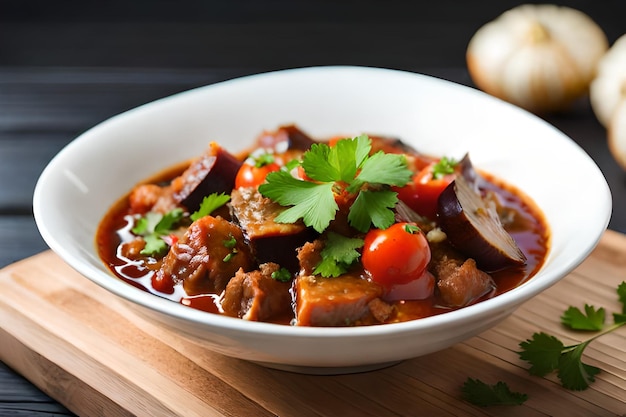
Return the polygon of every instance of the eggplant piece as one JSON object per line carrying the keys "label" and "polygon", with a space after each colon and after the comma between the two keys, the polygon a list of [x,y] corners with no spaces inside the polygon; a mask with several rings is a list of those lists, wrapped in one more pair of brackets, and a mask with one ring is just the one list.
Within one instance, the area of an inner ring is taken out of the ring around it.
{"label": "eggplant piece", "polygon": [[300,268],[297,256],[297,249],[307,242],[317,237],[317,233],[312,229],[305,226],[301,221],[293,224],[277,223],[274,220],[285,208],[260,194],[255,187],[242,187],[231,192],[231,216],[236,220],[243,231],[256,259],[259,264],[270,262],[276,263],[294,273],[298,272]]}
{"label": "eggplant piece", "polygon": [[441,194],[438,201],[438,217],[441,228],[446,234],[451,244],[464,254],[474,259],[480,268],[488,272],[496,271],[511,266],[525,265],[526,257],[508,232],[503,227],[493,206],[488,205],[466,180],[463,176],[458,176]]}
{"label": "eggplant piece", "polygon": [[229,194],[234,187],[236,176],[242,162],[225,150],[215,142],[211,142],[207,151],[193,162],[180,176],[173,180],[172,185],[174,190],[173,197],[174,201],[184,206],[191,212],[197,211],[204,198],[213,193],[224,193]]}
{"label": "eggplant piece", "polygon": [[263,132],[257,139],[257,147],[274,149],[275,152],[282,153],[291,150],[305,151],[309,150],[312,144],[317,142],[293,124],[279,127],[275,132]]}

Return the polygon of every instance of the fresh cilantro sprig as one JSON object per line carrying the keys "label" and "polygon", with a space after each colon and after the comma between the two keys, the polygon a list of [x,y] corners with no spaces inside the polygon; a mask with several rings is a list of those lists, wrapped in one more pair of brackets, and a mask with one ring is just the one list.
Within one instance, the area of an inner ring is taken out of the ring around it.
{"label": "fresh cilantro sprig", "polygon": [[462,388],[464,398],[471,403],[483,407],[495,405],[522,405],[528,398],[527,394],[511,391],[505,382],[500,381],[493,385],[487,384],[477,379],[468,378]]}
{"label": "fresh cilantro sprig", "polygon": [[202,217],[209,215],[214,211],[230,201],[230,196],[224,193],[213,193],[203,198],[199,208],[196,212],[192,213],[190,217],[192,221],[195,221]]}
{"label": "fresh cilantro sprig", "polygon": [[307,178],[306,180],[295,178],[290,171],[282,170],[270,173],[266,178],[266,183],[259,186],[259,193],[288,208],[276,217],[275,221],[281,223],[293,223],[300,220],[320,233],[324,231],[335,217],[339,207],[336,201],[337,196],[345,196],[347,201],[353,201],[348,211],[348,220],[352,227],[365,233],[372,225],[383,230],[394,223],[393,207],[398,203],[397,195],[389,186],[404,186],[410,181],[412,173],[408,168],[405,155],[393,154],[386,154],[380,151],[370,156],[371,140],[366,134],[350,139],[341,139],[332,147],[323,143],[314,144],[303,156],[301,166]]}
{"label": "fresh cilantro sprig", "polygon": [[322,260],[315,268],[314,273],[327,277],[337,277],[347,272],[351,265],[355,263],[360,258],[360,253],[356,250],[362,247],[364,243],[363,239],[346,237],[333,232],[329,232],[325,244],[324,248],[321,252]]}
{"label": "fresh cilantro sprig", "polygon": [[133,233],[143,237],[146,243],[144,247],[140,252],[144,256],[157,256],[162,254],[167,250],[168,245],[161,237],[172,232],[184,216],[184,210],[181,208],[176,208],[165,214],[154,212],[148,212],[137,220],[132,230]]}
{"label": "fresh cilantro sprig", "polygon": [[597,338],[614,331],[626,324],[626,280],[617,287],[618,298],[623,307],[621,313],[613,313],[614,323],[608,327],[604,327],[605,313],[603,308],[598,309],[589,305],[585,305],[585,313],[575,307],[571,307],[566,310],[561,318],[562,324],[572,330],[599,331],[596,335],[580,343],[566,346],[557,338],[543,332],[533,334],[532,338],[520,343],[521,350],[518,354],[520,358],[530,363],[529,373],[539,376],[544,376],[555,371],[561,383],[565,388],[573,390],[584,390],[593,382],[600,369],[582,362],[582,356],[587,346]]}
{"label": "fresh cilantro sprig", "polygon": [[[169,247],[168,243],[162,237],[168,235],[176,229],[185,216],[185,211],[181,208],[176,208],[164,214],[155,212],[148,212],[136,221],[132,231],[135,235],[142,236],[145,242],[145,247],[139,252],[143,255],[148,256],[159,256],[164,254]],[[230,196],[223,193],[214,193],[204,198],[198,210],[190,215],[190,219],[193,221],[210,214],[215,210],[225,204],[230,200]]]}

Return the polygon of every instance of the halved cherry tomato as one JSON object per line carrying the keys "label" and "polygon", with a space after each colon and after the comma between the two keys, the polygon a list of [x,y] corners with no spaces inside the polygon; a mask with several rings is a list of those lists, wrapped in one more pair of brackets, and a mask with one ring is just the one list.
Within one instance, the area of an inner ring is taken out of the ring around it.
{"label": "halved cherry tomato", "polygon": [[426,268],[431,258],[431,251],[427,240],[422,231],[414,223],[397,223],[386,229],[372,229],[365,235],[362,257],[362,264],[373,280],[389,290],[396,285],[406,284],[415,280],[425,277]]}
{"label": "halved cherry tomato", "polygon": [[398,194],[398,198],[420,215],[433,219],[436,217],[438,200],[440,194],[454,179],[457,174],[451,173],[435,177],[435,168],[440,162],[432,163],[415,174],[411,182],[403,187],[393,188]]}
{"label": "halved cherry tomato", "polygon": [[274,161],[274,158],[268,159],[258,159],[248,158],[241,166],[235,178],[235,188],[246,187],[257,187],[264,182],[267,175],[271,172],[280,170],[280,165]]}

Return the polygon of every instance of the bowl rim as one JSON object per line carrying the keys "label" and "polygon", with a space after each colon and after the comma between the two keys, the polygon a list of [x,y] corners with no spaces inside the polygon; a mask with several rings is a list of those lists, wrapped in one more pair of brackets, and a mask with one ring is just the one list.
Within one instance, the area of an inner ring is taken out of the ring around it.
{"label": "bowl rim", "polygon": [[46,166],[38,179],[33,196],[33,213],[39,231],[47,245],[76,271],[105,289],[130,302],[174,318],[231,332],[245,332],[252,335],[321,338],[368,337],[384,335],[433,331],[471,321],[502,311],[512,311],[524,302],[553,285],[568,274],[587,258],[599,241],[609,222],[611,214],[611,197],[608,184],[602,192],[606,197],[603,203],[604,218],[598,220],[603,227],[598,227],[592,238],[577,258],[569,259],[559,270],[543,272],[541,280],[531,279],[517,287],[498,296],[464,308],[425,318],[403,322],[368,326],[342,327],[318,327],[296,326],[250,321],[213,314],[187,307],[129,285],[113,275],[100,270],[74,256],[70,250],[59,244],[45,222],[44,211],[46,207],[41,192],[60,165],[95,132],[104,129],[122,119],[129,118],[149,107],[176,100],[183,100],[188,95],[199,94],[234,83],[248,82],[265,78],[305,72],[330,75],[334,72],[378,73],[382,75],[420,77],[434,83],[442,83],[481,96],[485,99],[499,101],[502,105],[514,107],[518,111],[527,113],[572,142],[587,158],[592,159],[575,142],[548,123],[522,109],[470,87],[429,75],[401,70],[347,65],[343,66],[317,66],[271,71],[249,75],[198,87],[155,100],[126,111],[101,122],[81,134],[65,146]]}

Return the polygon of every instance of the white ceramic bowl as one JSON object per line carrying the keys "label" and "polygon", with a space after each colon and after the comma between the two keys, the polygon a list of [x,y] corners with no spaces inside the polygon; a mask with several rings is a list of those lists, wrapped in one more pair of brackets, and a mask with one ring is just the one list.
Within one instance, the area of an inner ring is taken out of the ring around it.
{"label": "white ceramic bowl", "polygon": [[[247,77],[192,90],[148,104],[109,119],[75,139],[53,159],[42,174],[34,194],[34,213],[39,230],[51,249],[81,274],[132,304],[136,312],[220,353],[278,368],[312,373],[336,373],[366,370],[440,350],[478,334],[509,316],[519,305],[557,282],[587,257],[607,226],[611,212],[611,196],[604,178],[596,165],[573,141],[537,117],[473,89],[423,75],[391,70],[353,67],[321,67],[274,72]],[[212,139],[233,151],[245,148],[260,131],[293,122],[313,136],[368,133],[398,136],[426,153],[458,157],[469,151],[475,165],[502,178],[524,190],[544,212],[553,234],[547,262],[536,276],[518,288],[482,303],[434,317],[404,323],[352,328],[309,328],[250,322],[201,312],[141,291],[114,277],[101,262],[94,245],[96,227],[108,208],[138,182],[171,165],[201,153]]]}

